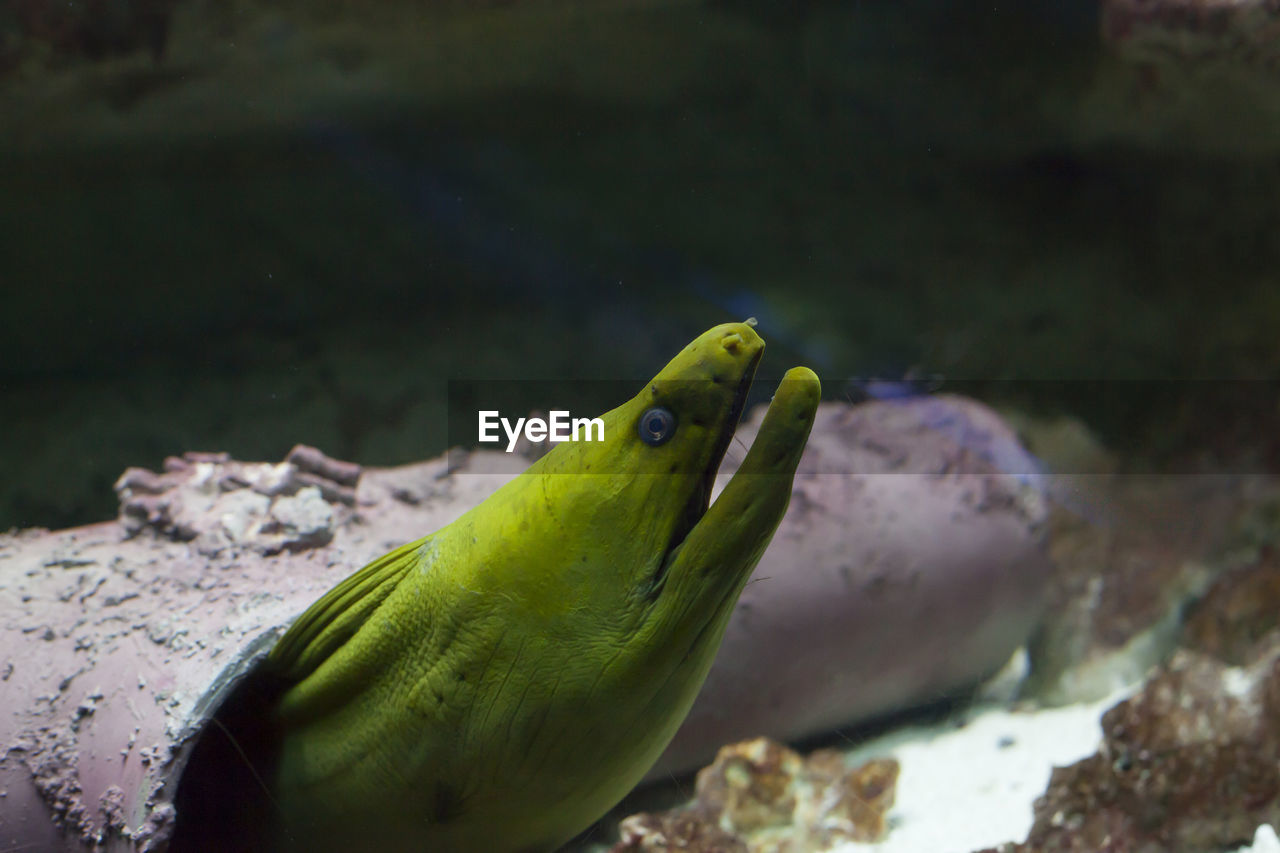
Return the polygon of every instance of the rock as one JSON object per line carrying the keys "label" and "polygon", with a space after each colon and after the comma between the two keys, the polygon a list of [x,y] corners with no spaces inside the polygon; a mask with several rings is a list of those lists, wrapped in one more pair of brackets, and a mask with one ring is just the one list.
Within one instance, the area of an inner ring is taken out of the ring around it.
{"label": "rock", "polygon": [[1102,38],[1129,61],[1157,63],[1163,65],[1179,62],[1183,64],[1202,63],[1273,70],[1275,62],[1280,59],[1280,6],[1269,0],[1118,0],[1103,0],[1101,7]]}
{"label": "rock", "polygon": [[[1182,616],[1218,577],[1253,571],[1280,542],[1280,526],[1276,522],[1280,493],[1273,479],[1259,475],[1210,475],[1180,474],[1069,478],[1072,497],[1051,515],[1049,549],[1055,568],[1049,587],[1047,616],[1032,642],[1033,674],[1025,692],[1050,705],[1099,700],[1122,687],[1140,682],[1150,668],[1164,661],[1185,638]],[[1265,632],[1266,610],[1244,600],[1270,587],[1265,573],[1239,577],[1240,592],[1215,594],[1235,601],[1234,610],[1219,617],[1216,604],[1201,618],[1234,620],[1252,614],[1255,626],[1222,628],[1229,633]],[[1210,637],[1217,630],[1203,620],[1188,629],[1202,636],[1191,644],[1213,649],[1235,642],[1227,637]]]}
{"label": "rock", "polygon": [[1211,655],[1230,665],[1244,665],[1255,651],[1259,642],[1280,628],[1280,558],[1273,547],[1263,549],[1256,562],[1224,573],[1188,611],[1183,629],[1183,646]]}
{"label": "rock", "polygon": [[689,804],[663,813],[634,815],[623,820],[620,826],[622,840],[612,848],[612,853],[677,850],[734,853],[778,853],[827,850],[846,841],[872,842],[882,839],[887,829],[885,816],[893,804],[899,764],[892,759],[877,759],[848,771],[839,751],[819,749],[806,758],[766,737],[721,747],[713,764],[698,772],[695,797]]}
{"label": "rock", "polygon": [[187,453],[183,457],[166,460],[162,474],[131,467],[118,479],[115,488],[121,500],[120,519],[126,531],[133,536],[146,529],[179,541],[197,540],[197,549],[209,554],[229,545],[248,546],[267,556],[285,549],[300,550],[326,545],[332,537],[334,527],[350,515],[361,467],[330,459],[315,449],[298,444],[290,453],[286,461],[277,465],[237,462],[222,454]]}
{"label": "rock", "polygon": [[1237,668],[1202,653],[1180,650],[1150,678],[1138,694],[1102,715],[1103,742],[1095,756],[1054,771],[1046,794],[1035,803],[1035,823],[1025,842],[1000,847],[1004,853],[1117,850],[1151,853],[1159,851],[1214,851],[1250,842],[1260,824],[1280,821],[1280,631],[1258,646],[1246,664]]}
{"label": "rock", "polygon": [[1092,95],[1081,102],[1081,126],[1102,132],[1101,136],[1168,152],[1196,150],[1222,157],[1265,158],[1275,150],[1280,131],[1274,112],[1280,103],[1274,83],[1276,65],[1280,58],[1280,7],[1271,0],[1101,0],[1101,37],[1110,59],[1099,64]]}

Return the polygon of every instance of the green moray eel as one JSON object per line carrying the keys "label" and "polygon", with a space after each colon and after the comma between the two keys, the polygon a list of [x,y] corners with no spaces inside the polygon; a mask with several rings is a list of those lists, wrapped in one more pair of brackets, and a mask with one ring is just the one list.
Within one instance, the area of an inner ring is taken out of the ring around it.
{"label": "green moray eel", "polygon": [[271,793],[281,822],[277,843],[284,850],[551,851],[599,818],[641,779],[676,731],[704,680],[738,596],[787,508],[793,476],[820,401],[819,379],[805,367],[788,371],[737,474],[708,509],[713,478],[733,435],[764,344],[750,324],[716,326],[693,341],[633,399],[604,415],[604,441],[563,442],[481,504],[434,534],[406,544],[351,575],[308,609],[273,649],[265,665],[289,684],[275,711],[282,739]]}

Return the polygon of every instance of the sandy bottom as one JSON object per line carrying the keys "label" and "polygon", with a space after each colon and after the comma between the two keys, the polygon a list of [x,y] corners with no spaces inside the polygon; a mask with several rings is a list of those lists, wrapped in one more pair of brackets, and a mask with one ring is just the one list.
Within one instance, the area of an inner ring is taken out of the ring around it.
{"label": "sandy bottom", "polygon": [[1021,712],[997,706],[975,706],[959,718],[952,717],[936,724],[903,727],[858,745],[848,753],[854,764],[876,757],[895,757],[901,766],[894,809],[890,813],[890,831],[885,841],[877,844],[846,844],[832,849],[845,853],[858,851],[963,853],[1025,838],[1033,823],[1033,801],[1045,790],[1053,767],[1072,764],[1096,752],[1102,736],[1099,720],[1103,712],[1125,696],[1120,692],[1097,702],[1052,709]]}
{"label": "sandy bottom", "polygon": [[[856,746],[848,753],[854,764],[875,757],[894,756],[901,764],[895,808],[890,813],[890,831],[885,841],[877,844],[846,844],[831,849],[840,853],[923,853],[963,853],[1011,841],[1024,841],[1033,821],[1033,802],[1045,790],[1053,767],[1068,765],[1093,754],[1101,741],[1100,715],[1127,696],[1128,691],[1120,691],[1098,702],[1023,712],[996,706],[974,706],[959,720],[952,718],[937,724],[903,727]],[[1280,841],[1270,825],[1259,828],[1252,846],[1240,848],[1239,853],[1280,853]]]}

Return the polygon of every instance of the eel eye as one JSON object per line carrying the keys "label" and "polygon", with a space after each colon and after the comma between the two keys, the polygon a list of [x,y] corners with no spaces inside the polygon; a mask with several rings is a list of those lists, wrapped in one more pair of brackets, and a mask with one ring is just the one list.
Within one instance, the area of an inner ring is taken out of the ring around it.
{"label": "eel eye", "polygon": [[673,436],[676,426],[675,416],[667,409],[660,407],[654,407],[645,411],[638,422],[638,432],[641,439],[647,444],[655,447],[663,444]]}

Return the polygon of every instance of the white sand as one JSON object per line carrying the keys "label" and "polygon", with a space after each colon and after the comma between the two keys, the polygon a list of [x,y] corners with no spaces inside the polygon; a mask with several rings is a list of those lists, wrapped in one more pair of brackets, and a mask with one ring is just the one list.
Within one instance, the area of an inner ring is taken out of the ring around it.
{"label": "white sand", "polygon": [[1238,848],[1237,853],[1280,853],[1280,839],[1271,825],[1265,824],[1257,829],[1252,845]]}
{"label": "white sand", "polygon": [[1024,840],[1033,822],[1032,803],[1045,790],[1053,767],[1069,765],[1094,753],[1101,741],[1100,715],[1126,695],[1120,693],[1094,703],[1024,713],[997,707],[974,707],[964,712],[965,725],[957,727],[955,719],[932,726],[916,726],[895,730],[852,749],[848,754],[855,763],[878,757],[896,757],[901,766],[894,809],[890,812],[890,833],[880,844],[845,844],[832,849],[841,853],[963,853],[1006,842]]}

